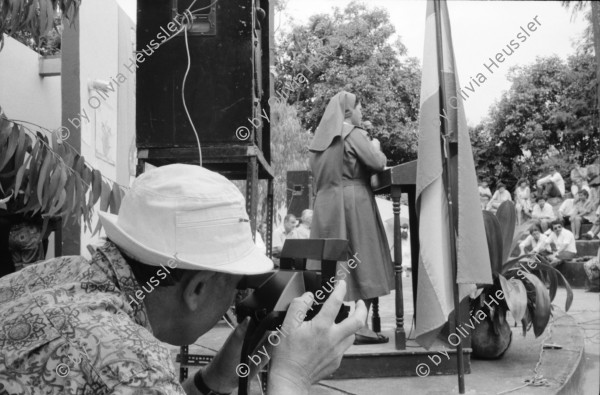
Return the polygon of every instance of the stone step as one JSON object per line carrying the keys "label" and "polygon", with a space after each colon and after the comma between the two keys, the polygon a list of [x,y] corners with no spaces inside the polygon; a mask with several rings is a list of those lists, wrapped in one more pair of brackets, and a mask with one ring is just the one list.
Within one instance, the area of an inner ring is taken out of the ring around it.
{"label": "stone step", "polygon": [[588,232],[593,226],[593,224],[589,223],[585,223],[587,224],[582,224],[581,227],[580,234],[582,235]]}
{"label": "stone step", "polygon": [[588,256],[594,256],[598,253],[598,248],[600,248],[600,239],[593,240],[576,240],[577,257]]}
{"label": "stone step", "polygon": [[577,288],[588,287],[588,281],[587,276],[584,270],[583,265],[586,261],[597,255],[600,244],[600,240],[596,239],[597,240],[579,240],[576,242],[577,252],[577,258],[565,262],[557,267],[557,268],[565,277],[571,286]]}

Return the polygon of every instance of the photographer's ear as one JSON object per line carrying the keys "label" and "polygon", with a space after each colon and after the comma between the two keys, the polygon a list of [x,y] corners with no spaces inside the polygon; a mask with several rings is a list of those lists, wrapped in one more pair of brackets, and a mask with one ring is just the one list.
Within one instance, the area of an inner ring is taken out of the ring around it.
{"label": "photographer's ear", "polygon": [[184,287],[182,297],[186,307],[192,311],[197,311],[201,306],[206,304],[206,297],[205,293],[207,288],[206,285],[216,274],[215,272],[203,271],[197,271],[190,275],[188,281],[184,282]]}

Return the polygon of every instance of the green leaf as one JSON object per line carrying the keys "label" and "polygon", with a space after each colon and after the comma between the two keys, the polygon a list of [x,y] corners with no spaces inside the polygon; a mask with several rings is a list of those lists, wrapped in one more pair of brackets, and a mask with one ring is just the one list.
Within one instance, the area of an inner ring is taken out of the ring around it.
{"label": "green leaf", "polygon": [[556,271],[544,271],[540,270],[540,273],[546,273],[546,274],[548,278],[548,282],[550,283],[549,287],[550,301],[552,302],[555,298],[558,286],[558,281]]}
{"label": "green leaf", "polygon": [[25,3],[21,1],[13,2],[15,1],[12,2],[13,8],[12,6],[11,21],[10,30],[13,31],[16,29],[19,24],[19,19],[16,17],[20,14]]}
{"label": "green leaf", "polygon": [[0,147],[0,173],[8,163],[13,156],[16,150],[19,140],[20,133],[17,125],[14,124],[11,132],[8,138],[8,145],[5,151],[1,145]]}
{"label": "green leaf", "polygon": [[83,156],[77,155],[76,156],[74,162],[73,170],[81,177],[82,177],[82,174],[85,161]]}
{"label": "green leaf", "polygon": [[20,191],[20,189],[25,173],[26,169],[27,171],[27,166],[30,162],[31,155],[21,166],[17,172],[17,174],[15,180],[14,194],[15,198],[17,197]]}
{"label": "green leaf", "polygon": [[37,186],[38,176],[46,154],[46,147],[38,141],[36,149],[34,149],[35,155],[30,162],[30,169],[28,181],[27,186],[25,193],[25,197],[27,202],[34,197],[37,202],[37,196],[35,190]]}
{"label": "green leaf", "polygon": [[82,214],[84,214],[80,210],[80,204],[81,206],[80,200],[82,197],[82,191],[81,180],[77,175],[74,179],[74,196],[72,200],[72,207],[70,211],[73,213],[75,220],[73,223],[78,223]]}
{"label": "green leaf", "polygon": [[26,203],[29,201],[29,197],[31,193],[31,181],[34,174],[35,170],[38,165],[36,159],[39,153],[40,148],[40,144],[38,142],[33,148],[29,157],[29,166],[25,172],[25,174],[23,177],[24,186],[23,197],[23,202]]}
{"label": "green leaf", "polygon": [[0,177],[13,179],[12,178],[18,171],[22,164],[25,157],[26,150],[27,136],[25,132],[18,128],[18,139],[17,146],[14,153],[14,161],[12,161],[12,166],[8,167],[13,169],[4,173],[0,174]]}
{"label": "green leaf", "polygon": [[489,253],[492,273],[500,273],[502,266],[502,262],[503,240],[499,221],[493,213],[484,210],[482,211],[484,222]]}
{"label": "green leaf", "polygon": [[64,144],[61,145],[64,147],[64,155],[62,156],[64,164],[72,169],[74,165],[75,154],[76,155],[73,151],[68,145]]}
{"label": "green leaf", "polygon": [[567,296],[565,304],[565,311],[569,310],[572,304],[573,300],[573,292],[572,288],[567,280],[561,272],[552,266],[548,260],[542,255],[537,255],[541,262],[540,269],[550,271],[560,277],[565,287],[566,293],[567,291]]}
{"label": "green leaf", "polygon": [[525,254],[518,257],[513,258],[509,260],[503,264],[501,273],[504,275],[510,270],[514,267],[518,266],[520,262],[526,261],[528,260],[532,260],[533,253],[528,253],[530,254]]}
{"label": "green leaf", "polygon": [[507,280],[503,275],[499,275],[500,284],[503,292],[505,300],[509,310],[514,318],[516,322],[521,321],[524,317],[527,306],[527,296],[525,287],[520,280],[514,279]]}
{"label": "green leaf", "polygon": [[544,283],[542,283],[539,278],[531,274],[522,271],[522,276],[529,281],[535,290],[535,298],[534,313],[532,318],[534,333],[537,338],[543,333],[549,321],[551,310],[551,304],[549,294]]}
{"label": "green leaf", "polygon": [[91,230],[90,221],[90,212],[87,208],[85,197],[85,186],[81,180],[78,186],[79,199],[77,201],[77,210],[79,217],[83,216],[85,227]]}
{"label": "green leaf", "polygon": [[113,186],[110,198],[110,212],[113,214],[117,215],[119,211],[121,203],[121,189],[119,185],[115,182]]}
{"label": "green leaf", "polygon": [[18,133],[19,133],[17,145],[14,155],[14,160],[12,166],[9,166],[14,170],[0,174],[0,177],[7,178],[12,178],[16,174],[23,163],[25,156],[26,150],[27,136],[25,132],[18,128]]}
{"label": "green leaf", "polygon": [[101,197],[100,202],[100,211],[107,212],[109,205],[110,198],[111,192],[111,187],[109,183],[104,181],[102,181]]}
{"label": "green leaf", "polygon": [[[102,180],[101,187],[100,210],[101,211],[106,212],[108,208],[111,196],[111,185],[106,182]],[[101,229],[102,225],[99,217],[98,221],[94,230],[92,234],[93,236],[98,233]]]}
{"label": "green leaf", "polygon": [[2,120],[2,123],[0,123],[0,154],[4,155],[4,153],[3,148],[11,133],[13,125],[13,123],[2,117],[0,117],[0,120]]}
{"label": "green leaf", "polygon": [[70,210],[71,212],[79,214],[79,213],[76,209],[78,202],[80,194],[79,190],[81,187],[80,185],[81,181],[78,175],[74,174],[72,175],[73,181],[73,189],[74,195],[72,201],[72,205]]}
{"label": "green leaf", "polygon": [[[83,186],[84,190],[84,194],[85,192],[86,194],[91,187],[92,181],[92,170],[86,165],[84,165],[82,173],[82,178],[84,182]],[[89,207],[90,210],[93,207]],[[91,195],[90,198],[91,200]]]}
{"label": "green leaf", "polygon": [[53,156],[51,152],[47,152],[47,154],[40,170],[37,186],[37,197],[39,202],[42,203],[43,201],[43,194],[44,184],[46,183],[48,174],[50,169],[50,166],[53,161]]}
{"label": "green leaf", "polygon": [[39,39],[39,30],[40,29],[36,28],[37,24],[36,22],[38,21],[36,17],[37,11],[39,4],[39,0],[30,0],[25,7],[27,7],[27,18],[22,22],[27,25],[28,29],[27,29],[32,35],[37,42]]}
{"label": "green leaf", "polygon": [[92,172],[93,179],[92,181],[91,202],[90,206],[94,206],[97,202],[101,195],[102,189],[102,177],[100,171],[96,169],[95,168]]}
{"label": "green leaf", "polygon": [[48,33],[52,27],[54,14],[52,8],[52,3],[48,0],[42,0],[40,6],[41,7],[40,12],[39,18],[40,20],[40,24],[39,35],[42,36]]}
{"label": "green leaf", "polygon": [[[44,198],[42,204],[42,208],[46,211],[54,200],[59,198],[58,188],[60,181],[61,177],[61,173],[59,169],[60,165],[61,164],[57,164],[47,182],[44,185]],[[55,158],[52,159],[55,160]]]}
{"label": "green leaf", "polygon": [[514,203],[511,201],[504,201],[499,207],[496,214],[500,225],[503,242],[502,257],[502,262],[506,262],[510,255],[513,238],[515,230],[516,220],[516,211]]}
{"label": "green leaf", "polygon": [[[53,174],[51,183],[50,188],[50,193],[51,199],[49,199],[49,206],[54,207],[56,203],[60,198],[62,196],[62,192],[65,192],[65,200],[66,198],[66,193],[64,190],[67,180],[67,175],[65,167],[63,163],[59,162],[58,166],[55,170]],[[56,182],[55,180],[54,173],[58,174]],[[62,206],[62,203],[57,209]]]}
{"label": "green leaf", "polygon": [[72,172],[67,172],[67,182],[64,189],[66,193],[66,198],[63,209],[55,215],[61,216],[64,224],[66,224],[69,214],[72,213],[72,208],[73,202],[75,198],[74,193],[75,195],[75,185],[76,177]]}
{"label": "green leaf", "polygon": [[529,311],[529,308],[527,308],[525,312],[525,314],[522,320],[521,321],[522,325],[522,329],[523,337],[526,337],[526,333],[529,328],[529,326],[531,322],[531,315]]}
{"label": "green leaf", "polygon": [[62,207],[66,200],[67,196],[66,191],[62,189],[59,194],[59,198],[56,203],[56,204],[51,207],[47,215],[50,217],[54,216],[59,210]]}
{"label": "green leaf", "polygon": [[42,216],[43,220],[43,223],[41,233],[42,237],[44,237],[46,233],[47,227],[48,229],[48,225],[50,218],[47,216]]}
{"label": "green leaf", "polygon": [[38,200],[36,193],[32,193],[26,205],[22,208],[16,211],[16,213],[27,213],[31,212],[34,213],[38,211],[41,206],[41,204]]}

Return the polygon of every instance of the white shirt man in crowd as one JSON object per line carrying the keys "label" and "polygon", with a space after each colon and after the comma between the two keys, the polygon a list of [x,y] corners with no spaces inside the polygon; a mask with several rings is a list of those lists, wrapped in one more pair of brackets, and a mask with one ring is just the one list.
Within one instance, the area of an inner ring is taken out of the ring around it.
{"label": "white shirt man in crowd", "polygon": [[574,202],[573,195],[569,192],[568,191],[565,195],[565,199],[561,204],[558,209],[559,219],[569,218],[570,216],[574,214]]}
{"label": "white shirt man in crowd", "polygon": [[589,187],[587,181],[587,169],[581,167],[577,163],[574,168],[571,170],[570,177],[572,183],[571,190],[573,196],[576,196],[580,188],[587,186],[588,191],[589,193]]}
{"label": "white shirt man in crowd", "polygon": [[496,213],[500,205],[505,201],[512,201],[512,198],[510,192],[506,190],[506,186],[501,181],[496,185],[497,189],[494,193],[491,199],[488,203],[486,209],[491,212]]}
{"label": "white shirt man in crowd", "polygon": [[592,240],[596,238],[600,239],[600,205],[596,210],[596,219],[594,223],[592,228],[585,234],[582,237],[583,239]]}
{"label": "white shirt man in crowd", "polygon": [[273,233],[272,250],[274,257],[279,257],[285,240],[289,238],[292,239],[298,238],[296,233],[297,219],[294,214],[287,214],[284,218],[283,226],[276,229]]}
{"label": "white shirt man in crowd", "polygon": [[312,221],[313,214],[313,210],[307,209],[303,211],[301,217],[301,221],[300,225],[295,229],[297,239],[306,239],[310,238],[310,232]]}
{"label": "white shirt man in crowd", "polygon": [[553,251],[548,243],[548,237],[542,233],[539,225],[535,224],[530,227],[529,232],[530,233],[524,241],[519,244],[520,251],[520,255],[526,254],[526,247],[532,253],[549,254]]}
{"label": "white shirt man in crowd", "polygon": [[481,181],[480,185],[478,187],[479,192],[480,196],[488,196],[491,200],[492,194],[487,181]]}
{"label": "white shirt man in crowd", "polygon": [[545,198],[554,197],[562,197],[565,193],[565,183],[562,177],[559,173],[554,166],[550,166],[549,171],[549,175],[541,178],[537,181],[537,187],[543,190],[543,195]]}
{"label": "white shirt man in crowd", "polygon": [[552,249],[553,253],[551,257],[551,265],[556,266],[566,260],[574,258],[577,254],[575,238],[572,232],[563,228],[563,224],[561,220],[556,220],[551,223],[552,231],[547,239]]}
{"label": "white shirt man in crowd", "polygon": [[543,232],[545,232],[548,228],[549,223],[556,219],[552,206],[549,204],[547,204],[545,198],[540,196],[536,199],[536,203],[533,207],[531,215],[532,219],[538,221]]}

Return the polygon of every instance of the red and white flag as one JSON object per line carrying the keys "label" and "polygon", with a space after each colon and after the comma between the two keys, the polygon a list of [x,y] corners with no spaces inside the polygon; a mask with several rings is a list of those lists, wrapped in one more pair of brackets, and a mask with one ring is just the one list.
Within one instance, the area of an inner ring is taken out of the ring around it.
{"label": "red and white flag", "polygon": [[[436,34],[436,17],[433,1],[429,1],[427,6],[421,92],[416,195],[419,218],[419,232],[420,250],[418,274],[416,315],[416,340],[424,347],[429,348],[454,309],[453,290],[454,280],[451,255],[447,191],[444,172],[445,150],[440,128],[440,114],[447,120],[446,124],[451,145],[449,165],[454,179],[450,181],[454,211],[457,259],[457,276],[456,281],[459,285],[459,299],[465,298],[474,288],[474,284],[490,284],[492,280],[485,228],[481,211],[472,151],[463,105],[459,95],[460,87],[454,58],[448,12],[446,2],[440,1],[441,35]],[[438,72],[438,60],[441,55],[444,87],[440,90],[440,78]],[[440,109],[440,94],[445,96],[446,110]],[[437,41],[441,37],[442,54],[438,54]]]}

